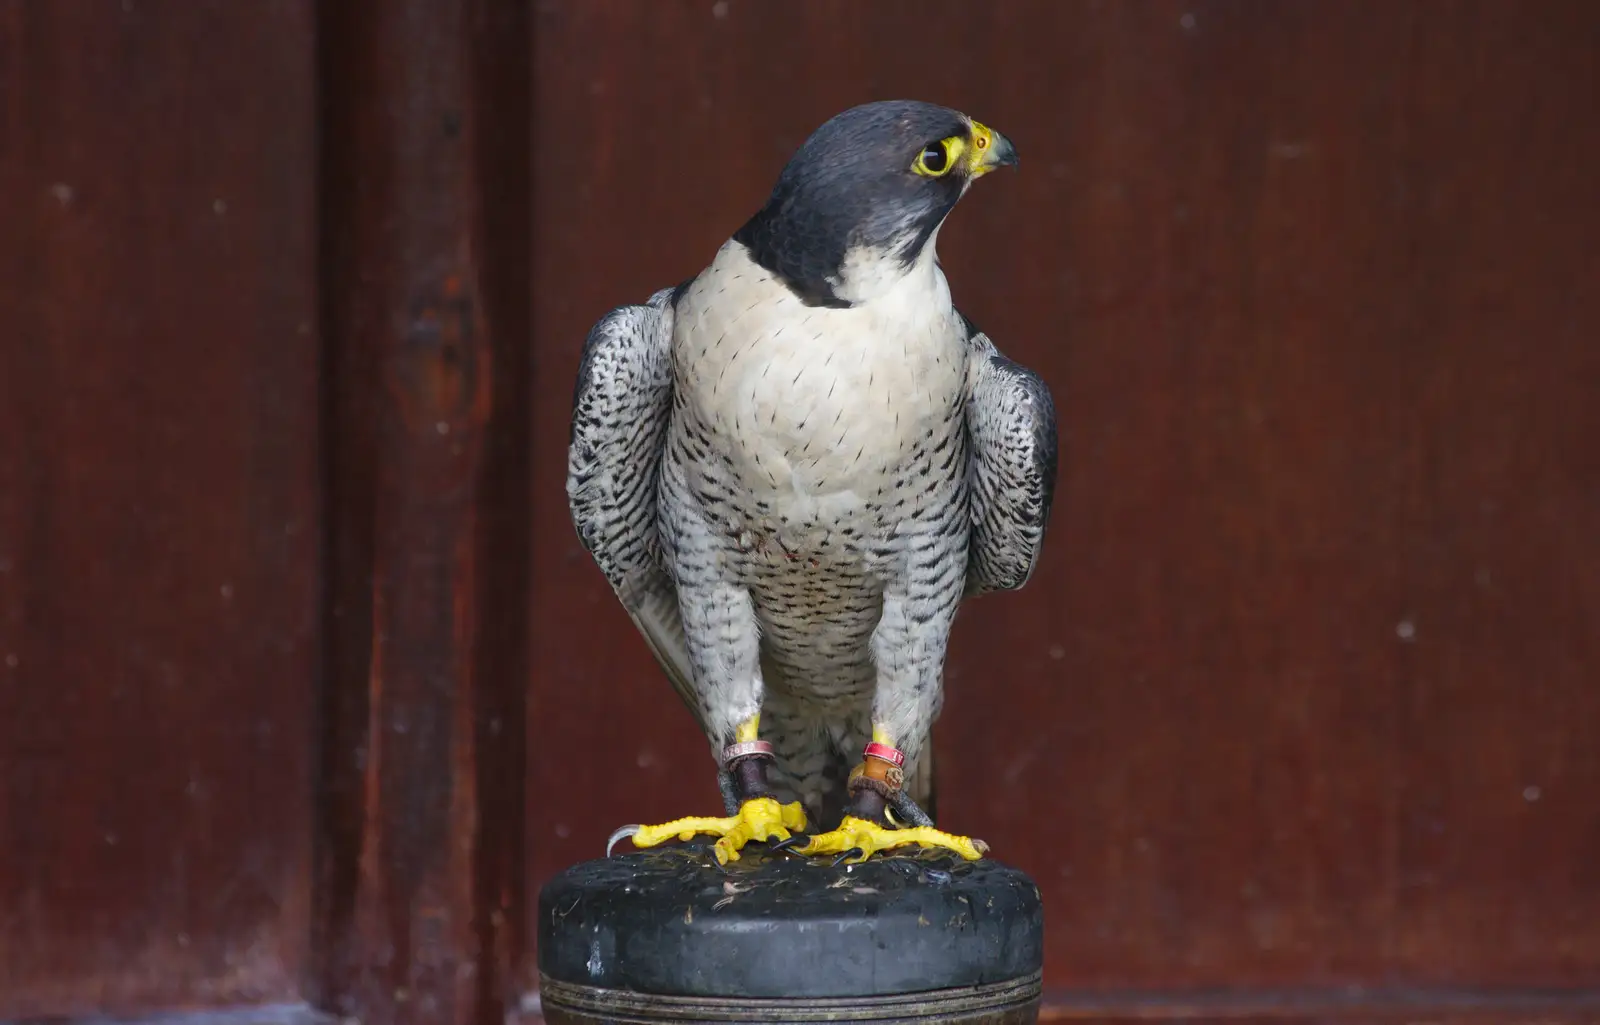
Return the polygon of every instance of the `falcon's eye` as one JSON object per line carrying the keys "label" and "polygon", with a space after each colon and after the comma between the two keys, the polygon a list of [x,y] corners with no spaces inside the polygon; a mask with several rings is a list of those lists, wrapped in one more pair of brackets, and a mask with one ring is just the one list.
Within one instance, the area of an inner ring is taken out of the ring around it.
{"label": "falcon's eye", "polygon": [[928,145],[919,153],[913,164],[912,169],[917,174],[933,178],[942,177],[955,167],[966,141],[957,135]]}

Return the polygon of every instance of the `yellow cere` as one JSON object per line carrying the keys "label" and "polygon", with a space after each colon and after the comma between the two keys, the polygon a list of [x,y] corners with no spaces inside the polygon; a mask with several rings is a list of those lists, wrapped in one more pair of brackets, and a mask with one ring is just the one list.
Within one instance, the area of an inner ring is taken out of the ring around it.
{"label": "yellow cere", "polygon": [[994,143],[994,133],[990,128],[975,120],[971,122],[974,153],[969,170],[970,175],[975,178],[987,173],[994,168],[993,164],[985,159]]}

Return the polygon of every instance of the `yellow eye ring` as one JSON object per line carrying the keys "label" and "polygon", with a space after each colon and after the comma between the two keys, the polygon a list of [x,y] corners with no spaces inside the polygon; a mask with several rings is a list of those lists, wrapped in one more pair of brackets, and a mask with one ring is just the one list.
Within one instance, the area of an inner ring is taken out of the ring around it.
{"label": "yellow eye ring", "polygon": [[919,175],[934,178],[943,177],[956,167],[965,146],[965,140],[959,136],[953,136],[928,144],[919,152],[912,165],[912,170]]}

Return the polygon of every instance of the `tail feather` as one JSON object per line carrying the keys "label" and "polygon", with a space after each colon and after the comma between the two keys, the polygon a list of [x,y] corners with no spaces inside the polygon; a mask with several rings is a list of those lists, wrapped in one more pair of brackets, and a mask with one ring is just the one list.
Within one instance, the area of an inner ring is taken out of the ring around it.
{"label": "tail feather", "polygon": [[911,773],[907,775],[904,784],[906,792],[917,805],[931,818],[937,821],[937,814],[935,806],[934,749],[931,741],[925,745]]}

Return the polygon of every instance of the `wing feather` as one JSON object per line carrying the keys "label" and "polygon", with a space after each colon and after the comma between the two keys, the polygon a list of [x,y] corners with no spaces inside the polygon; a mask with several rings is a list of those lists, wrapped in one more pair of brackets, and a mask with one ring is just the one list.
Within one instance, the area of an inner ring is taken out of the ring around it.
{"label": "wing feather", "polygon": [[580,539],[601,570],[680,697],[699,720],[702,704],[694,694],[676,588],[662,561],[657,526],[657,485],[673,400],[671,349],[674,289],[662,289],[643,304],[623,306],[609,312],[590,330],[584,345],[575,389],[568,457],[567,491],[571,516]]}
{"label": "wing feather", "polygon": [[1030,578],[1038,562],[1053,503],[1057,472],[1058,444],[1056,414],[1048,386],[1035,372],[1006,358],[986,335],[968,323],[968,430],[970,442],[969,473],[973,530],[970,544],[967,595],[1022,588]]}

